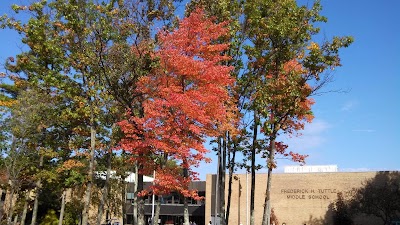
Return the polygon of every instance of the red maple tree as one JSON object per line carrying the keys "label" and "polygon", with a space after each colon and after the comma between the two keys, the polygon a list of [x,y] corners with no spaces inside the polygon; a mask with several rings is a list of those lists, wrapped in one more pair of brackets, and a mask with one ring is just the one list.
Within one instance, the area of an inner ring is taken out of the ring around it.
{"label": "red maple tree", "polygon": [[[181,193],[186,197],[197,197],[195,191],[188,190],[189,182],[197,178],[197,174],[192,170],[193,166],[198,166],[201,161],[210,161],[205,155],[208,151],[204,146],[205,138],[219,135],[229,122],[229,113],[235,110],[228,103],[232,101],[227,89],[228,86],[233,85],[234,80],[230,75],[232,68],[222,64],[228,57],[220,53],[228,48],[228,44],[222,44],[215,42],[219,38],[227,34],[226,23],[215,24],[211,18],[207,18],[201,9],[197,9],[188,17],[180,21],[179,28],[172,32],[164,31],[159,32],[158,37],[160,45],[154,56],[159,60],[160,66],[139,81],[138,88],[146,98],[143,103],[144,117],[130,117],[129,120],[118,123],[126,136],[121,142],[122,148],[133,153],[133,156],[141,156],[133,159],[144,165],[142,172],[150,174],[155,169],[157,174],[153,190],[162,193],[168,192],[173,190]],[[172,160],[176,163],[176,167],[166,167],[166,160]]]}

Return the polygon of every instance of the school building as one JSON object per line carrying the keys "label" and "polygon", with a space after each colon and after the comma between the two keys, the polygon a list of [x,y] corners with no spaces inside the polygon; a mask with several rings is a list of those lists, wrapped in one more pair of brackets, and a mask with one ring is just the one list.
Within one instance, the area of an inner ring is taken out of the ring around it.
{"label": "school building", "polygon": [[[271,201],[271,206],[279,221],[279,225],[319,225],[332,224],[333,220],[331,207],[337,198],[337,194],[341,192],[345,198],[351,197],[357,188],[362,187],[366,180],[375,178],[377,174],[383,172],[327,172],[323,171],[327,167],[321,167],[319,171],[290,171],[286,173],[278,173],[272,175]],[[251,174],[236,174],[236,179],[233,179],[232,190],[232,195],[229,219],[229,225],[250,225],[250,206]],[[218,224],[218,211],[220,202],[215,190],[218,185],[217,175],[213,174],[209,174],[206,178],[206,190],[205,213],[206,220],[210,220],[214,224]],[[255,193],[255,224],[260,225],[262,221],[266,189],[267,174],[256,174]],[[356,225],[378,225],[383,224],[379,218],[365,215],[358,217],[354,221]],[[228,186],[226,181],[226,186],[225,190],[226,194],[225,199],[227,201]],[[400,221],[393,221],[392,224],[400,225]],[[393,172],[399,175],[400,177],[400,172]]]}

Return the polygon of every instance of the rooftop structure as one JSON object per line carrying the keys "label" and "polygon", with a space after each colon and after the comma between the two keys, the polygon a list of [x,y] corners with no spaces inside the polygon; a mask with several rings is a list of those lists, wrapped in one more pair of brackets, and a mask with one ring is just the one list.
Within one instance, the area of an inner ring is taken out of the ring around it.
{"label": "rooftop structure", "polygon": [[337,165],[308,165],[306,166],[285,166],[284,169],[284,173],[314,173],[333,172],[338,172],[338,169]]}

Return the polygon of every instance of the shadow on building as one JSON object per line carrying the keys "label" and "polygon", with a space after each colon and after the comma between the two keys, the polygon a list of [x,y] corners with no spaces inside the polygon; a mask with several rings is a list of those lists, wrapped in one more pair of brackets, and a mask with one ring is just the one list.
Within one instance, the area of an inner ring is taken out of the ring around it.
{"label": "shadow on building", "polygon": [[303,224],[310,225],[400,225],[400,171],[391,172],[385,171],[383,172],[377,172],[374,178],[364,180],[360,188],[354,188],[351,196],[344,196],[342,192],[337,193],[337,199],[333,202],[329,204],[328,209],[324,217],[317,218],[312,216]]}

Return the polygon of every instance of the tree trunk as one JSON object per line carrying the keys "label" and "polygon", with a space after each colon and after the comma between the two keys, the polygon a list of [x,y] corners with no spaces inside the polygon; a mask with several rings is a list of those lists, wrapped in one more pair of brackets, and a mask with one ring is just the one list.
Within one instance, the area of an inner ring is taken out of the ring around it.
{"label": "tree trunk", "polygon": [[[39,197],[41,189],[41,180],[39,177],[38,180],[36,182],[35,195],[34,204],[33,208],[32,215],[31,225],[35,225],[36,224],[37,216],[39,201]],[[40,170],[43,166],[43,155],[41,155],[40,158],[39,164],[39,168]]]}
{"label": "tree trunk", "polygon": [[158,199],[155,211],[154,218],[152,218],[152,224],[154,225],[158,225],[159,215],[160,215],[161,201],[162,196],[160,195],[159,194]]}
{"label": "tree trunk", "polygon": [[87,225],[89,220],[89,212],[91,201],[91,195],[93,179],[94,165],[95,144],[96,138],[96,131],[94,119],[93,108],[91,110],[91,124],[90,128],[91,136],[90,141],[91,139],[90,155],[89,168],[88,175],[88,179],[84,197],[84,206],[82,214],[82,225]]}
{"label": "tree trunk", "polygon": [[[121,187],[122,187],[121,194],[122,209],[123,225],[127,224],[127,205],[126,207],[127,194],[128,188],[127,187],[129,184],[129,182],[125,183],[125,177],[122,181],[123,183]],[[107,214],[106,219],[108,219],[108,215]],[[132,222],[134,225],[134,220]],[[131,205],[133,204],[131,203],[130,203]]]}
{"label": "tree trunk", "polygon": [[[236,147],[235,143],[232,151],[228,151],[229,172],[228,191],[227,202],[226,219],[226,225],[230,224],[229,223],[230,208],[231,204],[232,193],[232,189],[233,175],[235,164]],[[228,146],[230,146],[229,132],[228,135]],[[239,221],[238,221],[239,224],[241,222]],[[232,153],[232,157],[230,157],[231,155]],[[240,218],[238,219],[240,220]],[[240,190],[239,191],[240,193]]]}
{"label": "tree trunk", "polygon": [[9,202],[8,213],[7,220],[7,224],[10,225],[12,224],[12,220],[14,208],[14,204],[13,202],[15,189],[14,184],[14,182],[10,180],[9,183],[10,183],[10,187]]}
{"label": "tree trunk", "polygon": [[60,210],[59,221],[58,225],[62,225],[63,221],[63,219],[65,208],[66,191],[64,188],[62,195],[61,209]]}
{"label": "tree trunk", "polygon": [[39,180],[36,182],[35,195],[33,209],[32,214],[31,225],[35,225],[36,223],[38,207],[39,200],[38,202],[39,196],[39,194],[40,190],[38,186],[39,184],[40,186],[40,180]]}
{"label": "tree trunk", "polygon": [[14,218],[13,225],[17,225],[18,219],[18,214],[14,216]]}
{"label": "tree trunk", "polygon": [[[158,225],[159,216],[160,212],[161,204],[162,195],[159,195],[158,198],[155,214],[153,219],[152,217],[152,224],[154,225]],[[166,164],[168,160],[168,153],[164,153],[163,156],[162,160],[160,160],[160,169],[162,170],[164,169]],[[154,170],[154,179],[156,178],[156,174]],[[154,182],[153,183],[154,185]]]}
{"label": "tree trunk", "polygon": [[[144,225],[146,224],[145,220],[144,211],[144,197],[142,196],[137,196],[138,202],[138,207],[137,211],[138,213],[138,225]],[[138,192],[139,192],[143,191],[144,187],[143,176],[142,174],[138,174]]]}
{"label": "tree trunk", "polygon": [[26,216],[28,208],[29,197],[30,191],[28,191],[30,190],[26,191],[25,196],[25,200],[23,208],[23,211],[21,217],[20,225],[25,225]]}
{"label": "tree trunk", "polygon": [[108,196],[109,183],[111,171],[111,162],[112,154],[111,149],[108,150],[107,159],[107,170],[105,184],[103,188],[103,192],[99,207],[98,208],[98,213],[96,225],[101,225],[101,222],[103,214],[105,202],[107,200]]}
{"label": "tree trunk", "polygon": [[226,167],[226,153],[227,155],[226,148],[227,148],[226,141],[226,134],[224,134],[224,137],[220,140],[222,140],[221,151],[221,158],[219,180],[219,198],[220,206],[219,204],[220,209],[219,211],[220,225],[226,225],[225,214],[225,187]]}
{"label": "tree trunk", "polygon": [[231,169],[232,168],[229,168],[229,172],[228,177],[229,175],[228,182],[228,193],[227,200],[226,215],[225,217],[226,225],[230,224],[229,223],[230,208],[231,204],[232,190],[232,188],[233,175]]}
{"label": "tree trunk", "polygon": [[186,200],[188,200],[185,196],[184,198],[184,225],[190,225],[189,220],[189,214],[188,205],[188,201]]}
{"label": "tree trunk", "polygon": [[264,207],[263,220],[262,225],[270,225],[271,209],[271,201],[270,197],[271,190],[272,170],[273,166],[275,151],[275,136],[274,134],[270,141],[270,154],[268,160],[268,172],[267,183],[265,199]]}
{"label": "tree trunk", "polygon": [[[0,207],[0,221],[2,221],[3,217],[3,209],[4,207]],[[3,191],[2,187],[1,189],[0,187],[0,197],[1,198]],[[3,206],[4,206],[4,202],[3,201]],[[0,199],[0,203],[1,203],[1,199]]]}
{"label": "tree trunk", "polygon": [[214,215],[214,219],[213,223],[216,224],[218,223],[216,222],[219,214],[220,206],[219,208],[220,201],[219,197],[220,191],[220,179],[222,159],[221,158],[221,141],[219,136],[217,140],[218,145],[217,149],[218,149],[217,153],[218,161],[217,171],[215,191],[215,205],[214,209],[215,209]]}
{"label": "tree trunk", "polygon": [[[188,201],[187,197],[183,196],[184,206],[184,213],[183,211],[184,219],[184,225],[189,225],[189,214],[188,205]],[[187,166],[187,162],[184,158],[183,163],[183,177],[185,178],[189,177],[188,168],[184,167]],[[189,189],[189,187],[187,186],[184,188]]]}
{"label": "tree trunk", "polygon": [[134,195],[133,212],[133,223],[134,225],[138,225],[138,178],[139,180],[138,171],[138,164],[136,161],[134,170],[135,172],[134,190]]}
{"label": "tree trunk", "polygon": [[219,222],[221,223],[225,216],[226,215],[222,214],[222,210],[224,202],[222,202],[222,194],[224,194],[224,189],[222,183],[223,176],[225,176],[224,170],[223,167],[223,150],[222,137],[219,137],[218,140],[218,164],[217,183],[217,187],[216,192],[217,190],[216,201],[219,204],[216,204],[216,206],[217,212],[215,216],[216,217],[215,219],[219,218]]}
{"label": "tree trunk", "polygon": [[253,135],[253,139],[251,153],[251,185],[250,204],[250,225],[254,225],[254,208],[255,188],[255,158],[257,146],[257,142],[258,122],[258,116],[256,110],[254,113],[254,122]]}

